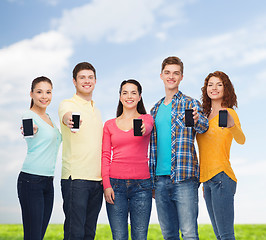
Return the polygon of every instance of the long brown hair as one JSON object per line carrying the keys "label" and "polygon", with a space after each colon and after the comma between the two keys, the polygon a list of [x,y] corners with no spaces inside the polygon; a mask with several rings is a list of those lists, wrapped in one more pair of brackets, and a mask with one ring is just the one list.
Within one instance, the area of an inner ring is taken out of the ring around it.
{"label": "long brown hair", "polygon": [[211,77],[215,77],[219,78],[222,82],[224,87],[224,94],[222,103],[222,107],[232,108],[235,107],[237,108],[237,98],[233,85],[228,76],[228,75],[221,71],[216,71],[214,72],[209,74],[205,79],[204,86],[201,88],[202,92],[201,100],[202,102],[204,114],[205,113],[208,117],[211,111],[211,99],[208,97],[207,92],[207,88],[209,80]]}
{"label": "long brown hair", "polygon": [[[119,93],[121,96],[122,88],[123,86],[128,83],[133,84],[137,86],[138,92],[141,97],[141,99],[138,103],[137,106],[137,110],[139,114],[146,114],[146,109],[145,109],[141,94],[142,94],[142,88],[139,82],[133,79],[128,79],[130,80],[125,80],[121,83]],[[119,100],[116,117],[119,117],[123,112],[123,106],[120,100]]]}
{"label": "long brown hair", "polygon": [[[33,80],[31,86],[31,92],[33,92],[37,84],[41,82],[46,82],[50,84],[52,88],[53,86],[52,81],[48,78],[44,76],[40,76],[42,77],[38,77]],[[31,108],[32,108],[34,104],[33,99],[31,99],[30,109]]]}

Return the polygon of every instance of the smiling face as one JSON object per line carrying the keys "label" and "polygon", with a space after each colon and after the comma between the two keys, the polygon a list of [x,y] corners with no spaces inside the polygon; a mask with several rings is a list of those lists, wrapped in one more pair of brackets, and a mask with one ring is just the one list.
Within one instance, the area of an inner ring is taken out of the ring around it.
{"label": "smiling face", "polygon": [[136,85],[131,83],[125,83],[127,84],[123,85],[120,96],[120,100],[123,106],[123,108],[132,109],[137,108],[138,103],[141,99],[141,97],[138,91],[138,89]]}
{"label": "smiling face", "polygon": [[73,82],[76,88],[76,94],[81,97],[86,98],[89,96],[90,98],[92,95],[92,93],[95,87],[96,81],[95,75],[93,71],[85,69],[86,70],[82,70],[77,73],[76,79],[77,80],[73,79]]}
{"label": "smiling face", "polygon": [[164,83],[166,89],[169,90],[174,91],[178,91],[178,87],[180,83],[183,78],[183,75],[181,71],[181,67],[179,65],[175,64],[169,64],[165,66],[160,76]]}
{"label": "smiling face", "polygon": [[43,109],[47,107],[50,103],[52,98],[52,86],[50,83],[43,81],[36,84],[36,85],[34,89],[30,93],[30,95],[33,100],[33,107],[41,108]]}
{"label": "smiling face", "polygon": [[213,101],[213,100],[217,100],[221,101],[223,100],[224,92],[224,85],[221,79],[217,77],[212,76],[209,80],[207,86],[207,94],[209,98]]}

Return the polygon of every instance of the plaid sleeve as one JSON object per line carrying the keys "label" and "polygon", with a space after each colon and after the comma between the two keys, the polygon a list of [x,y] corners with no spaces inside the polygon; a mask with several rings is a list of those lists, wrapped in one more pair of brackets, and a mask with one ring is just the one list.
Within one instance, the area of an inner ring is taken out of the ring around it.
{"label": "plaid sleeve", "polygon": [[194,108],[195,106],[197,110],[199,115],[199,118],[197,122],[195,127],[194,128],[196,132],[201,134],[207,131],[209,127],[209,123],[207,117],[204,115],[202,106],[201,105],[198,101],[194,99],[193,102]]}

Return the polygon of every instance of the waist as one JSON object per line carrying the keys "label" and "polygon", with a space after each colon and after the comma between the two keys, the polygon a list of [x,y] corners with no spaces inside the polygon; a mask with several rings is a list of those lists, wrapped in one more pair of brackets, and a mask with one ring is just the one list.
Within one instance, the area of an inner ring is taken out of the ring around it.
{"label": "waist", "polygon": [[25,178],[29,179],[27,178],[34,178],[45,179],[49,179],[53,180],[54,178],[54,176],[49,176],[34,174],[29,173],[21,171],[19,175],[19,177]]}
{"label": "waist", "polygon": [[148,162],[146,161],[147,162],[130,163],[112,162],[110,168],[110,176],[111,178],[126,179],[146,179],[150,177]]}

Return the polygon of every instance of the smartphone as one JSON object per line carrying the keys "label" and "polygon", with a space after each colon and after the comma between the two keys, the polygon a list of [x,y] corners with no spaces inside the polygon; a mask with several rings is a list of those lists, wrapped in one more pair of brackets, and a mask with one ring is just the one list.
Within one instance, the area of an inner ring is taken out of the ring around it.
{"label": "smartphone", "polygon": [[227,110],[220,110],[219,113],[219,127],[227,127],[227,118],[228,114]]}
{"label": "smartphone", "polygon": [[192,109],[185,109],[185,126],[188,127],[194,127],[193,111],[195,110]]}
{"label": "smartphone", "polygon": [[73,112],[72,115],[72,121],[74,122],[73,129],[72,127],[71,131],[75,132],[79,131],[80,123],[80,113],[76,112]]}
{"label": "smartphone", "polygon": [[22,124],[23,128],[24,138],[29,138],[34,136],[33,123],[33,119],[31,118],[23,118],[22,120]]}
{"label": "smartphone", "polygon": [[133,124],[134,136],[142,136],[141,128],[142,124],[142,119],[133,119]]}

